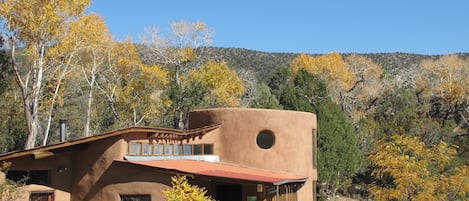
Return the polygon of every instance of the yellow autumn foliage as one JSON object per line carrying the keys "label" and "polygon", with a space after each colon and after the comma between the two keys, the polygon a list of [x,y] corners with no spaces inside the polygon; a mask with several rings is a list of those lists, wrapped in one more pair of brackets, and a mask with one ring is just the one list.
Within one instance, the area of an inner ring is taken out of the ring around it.
{"label": "yellow autumn foliage", "polygon": [[162,192],[165,197],[166,197],[167,201],[212,201],[213,199],[209,196],[205,195],[208,191],[203,188],[199,187],[195,185],[190,184],[185,176],[173,176],[172,178],[171,176],[172,184],[172,188],[168,190],[163,190]]}
{"label": "yellow autumn foliage", "polygon": [[386,87],[382,79],[384,69],[379,65],[375,63],[370,59],[360,55],[353,54],[346,57],[345,61],[349,68],[354,74],[356,78],[356,81],[351,89],[341,94],[342,95],[341,104],[345,112],[351,117],[354,122],[357,122],[362,119],[374,109],[373,106],[374,102],[386,91]]}
{"label": "yellow autumn foliage", "polygon": [[290,67],[293,77],[300,70],[304,70],[312,74],[317,76],[323,80],[327,83],[329,93],[333,94],[335,96],[332,98],[337,98],[340,92],[350,90],[356,81],[355,75],[345,62],[342,57],[337,51],[332,53],[319,56],[313,56],[305,54],[301,54],[297,57],[291,62]]}
{"label": "yellow autumn foliage", "polygon": [[137,125],[141,121],[145,119],[156,119],[161,106],[159,96],[159,91],[161,91],[168,82],[167,78],[168,72],[162,69],[163,68],[159,65],[148,66],[143,64],[141,58],[139,57],[137,47],[131,41],[114,43],[114,47],[112,50],[112,58],[115,58],[114,63],[110,65],[114,70],[108,71],[119,77],[116,81],[108,83],[114,85],[117,100],[121,106],[121,118],[125,123],[132,122],[133,125]]}
{"label": "yellow autumn foliage", "polygon": [[457,153],[456,148],[448,145],[443,141],[433,146],[429,147],[415,137],[404,136],[400,135],[393,135],[389,141],[382,141],[378,143],[377,148],[369,157],[372,163],[376,168],[371,174],[379,180],[391,176],[393,185],[382,186],[373,184],[369,189],[373,197],[377,200],[460,200],[464,200],[468,199],[467,194],[469,191],[469,176],[468,174],[469,168],[465,165],[454,168],[450,168],[451,162],[455,157]]}
{"label": "yellow autumn foliage", "polygon": [[[36,144],[38,136],[42,136],[46,139],[49,132],[50,124],[52,116],[51,111],[57,99],[60,104],[60,87],[65,76],[70,67],[69,62],[73,55],[73,51],[74,47],[66,46],[60,53],[52,51],[51,47],[60,44],[65,37],[70,33],[70,27],[84,15],[84,11],[90,4],[90,0],[57,0],[53,1],[47,0],[5,0],[0,2],[0,16],[3,21],[3,32],[6,46],[9,51],[12,62],[12,68],[15,72],[17,83],[23,98],[23,108],[25,112],[25,119],[28,126],[28,133],[25,144],[26,149],[33,148]],[[41,119],[47,119],[45,125],[41,125]],[[22,48],[21,54],[14,51],[18,48]],[[46,91],[43,89],[52,89],[52,91]],[[47,84],[47,88],[42,88]],[[44,94],[49,97],[44,98]]]}
{"label": "yellow autumn foliage", "polygon": [[244,91],[243,81],[237,76],[236,72],[228,68],[227,62],[223,61],[221,62],[209,61],[206,65],[202,66],[199,70],[192,70],[191,75],[192,79],[196,79],[202,82],[207,84],[211,92],[210,99],[210,106],[239,106],[239,102],[240,98]]}
{"label": "yellow autumn foliage", "polygon": [[430,99],[434,97],[439,97],[444,105],[449,106],[459,104],[466,101],[469,93],[469,62],[461,58],[457,55],[446,55],[436,60],[426,60],[421,62],[421,71],[416,82],[418,89],[422,90],[424,96]]}
{"label": "yellow autumn foliage", "polygon": [[196,56],[194,48],[190,47],[184,47],[177,53],[179,53],[179,57],[182,63],[187,62],[194,60]]}
{"label": "yellow autumn foliage", "polygon": [[53,39],[64,33],[64,31],[67,27],[67,23],[70,19],[79,15],[89,6],[91,0],[59,0],[55,1],[43,0],[6,0],[1,2],[0,7],[0,16],[7,20],[7,26],[10,30],[14,30],[19,38],[27,44],[32,44]]}

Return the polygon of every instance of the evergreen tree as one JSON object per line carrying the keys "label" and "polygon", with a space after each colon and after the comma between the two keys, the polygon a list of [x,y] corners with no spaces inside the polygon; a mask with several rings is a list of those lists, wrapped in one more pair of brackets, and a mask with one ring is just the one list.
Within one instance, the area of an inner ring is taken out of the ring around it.
{"label": "evergreen tree", "polygon": [[311,112],[316,114],[318,119],[318,163],[319,181],[321,184],[321,190],[328,195],[334,195],[339,189],[343,190],[351,184],[351,179],[357,171],[364,159],[359,146],[358,136],[355,131],[350,119],[338,104],[334,103],[327,95],[327,85],[317,77],[303,70],[299,70],[296,74],[295,78],[284,87],[282,91],[280,101],[284,108],[291,110]]}
{"label": "evergreen tree", "polygon": [[334,195],[339,190],[343,190],[351,184],[352,178],[359,169],[364,160],[364,158],[359,146],[358,135],[357,135],[349,117],[341,110],[340,106],[329,100],[321,103],[314,109],[318,119],[318,162],[319,182],[323,184],[321,191],[322,190],[327,192],[325,193]]}
{"label": "evergreen tree", "polygon": [[257,89],[256,100],[254,100],[254,102],[251,107],[255,108],[274,109],[282,109],[282,107],[279,102],[277,98],[272,94],[270,89],[266,84],[262,83],[257,85]]}
{"label": "evergreen tree", "polygon": [[314,107],[327,98],[326,84],[313,75],[303,70],[299,70],[294,79],[287,84],[283,89],[280,96],[280,102],[284,107],[285,109],[292,110],[312,112],[314,111]]}

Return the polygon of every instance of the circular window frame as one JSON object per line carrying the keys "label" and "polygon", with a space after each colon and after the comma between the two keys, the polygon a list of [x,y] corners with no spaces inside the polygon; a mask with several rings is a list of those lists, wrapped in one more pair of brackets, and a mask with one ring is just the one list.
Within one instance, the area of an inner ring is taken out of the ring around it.
{"label": "circular window frame", "polygon": [[258,147],[259,148],[263,150],[268,150],[275,146],[276,140],[276,138],[274,132],[270,130],[262,130],[257,134],[256,139],[256,143]]}

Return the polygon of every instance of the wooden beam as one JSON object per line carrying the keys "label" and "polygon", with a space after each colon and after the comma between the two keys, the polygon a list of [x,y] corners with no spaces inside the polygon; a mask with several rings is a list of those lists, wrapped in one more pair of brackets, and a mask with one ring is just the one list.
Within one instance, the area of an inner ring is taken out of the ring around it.
{"label": "wooden beam", "polygon": [[36,151],[32,153],[33,159],[39,159],[49,157],[54,155],[54,153],[49,151]]}

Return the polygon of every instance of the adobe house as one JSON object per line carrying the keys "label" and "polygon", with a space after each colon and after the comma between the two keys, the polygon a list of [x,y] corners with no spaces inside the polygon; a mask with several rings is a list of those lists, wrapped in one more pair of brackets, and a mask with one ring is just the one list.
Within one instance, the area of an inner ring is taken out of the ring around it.
{"label": "adobe house", "polygon": [[298,200],[304,201],[316,199],[315,184],[317,180],[316,151],[316,136],[317,122],[314,114],[304,112],[256,109],[225,108],[192,111],[189,116],[190,130],[181,130],[147,127],[131,127],[77,140],[0,155],[0,162],[7,161],[13,163],[6,177],[15,181],[26,175],[29,177],[27,185],[21,188],[22,196],[21,200],[49,200],[61,201],[65,200],[78,201],[86,200],[107,201],[155,201],[164,200],[162,190],[171,188],[171,177],[175,175],[186,175],[191,183],[206,188],[212,198],[223,201]]}

